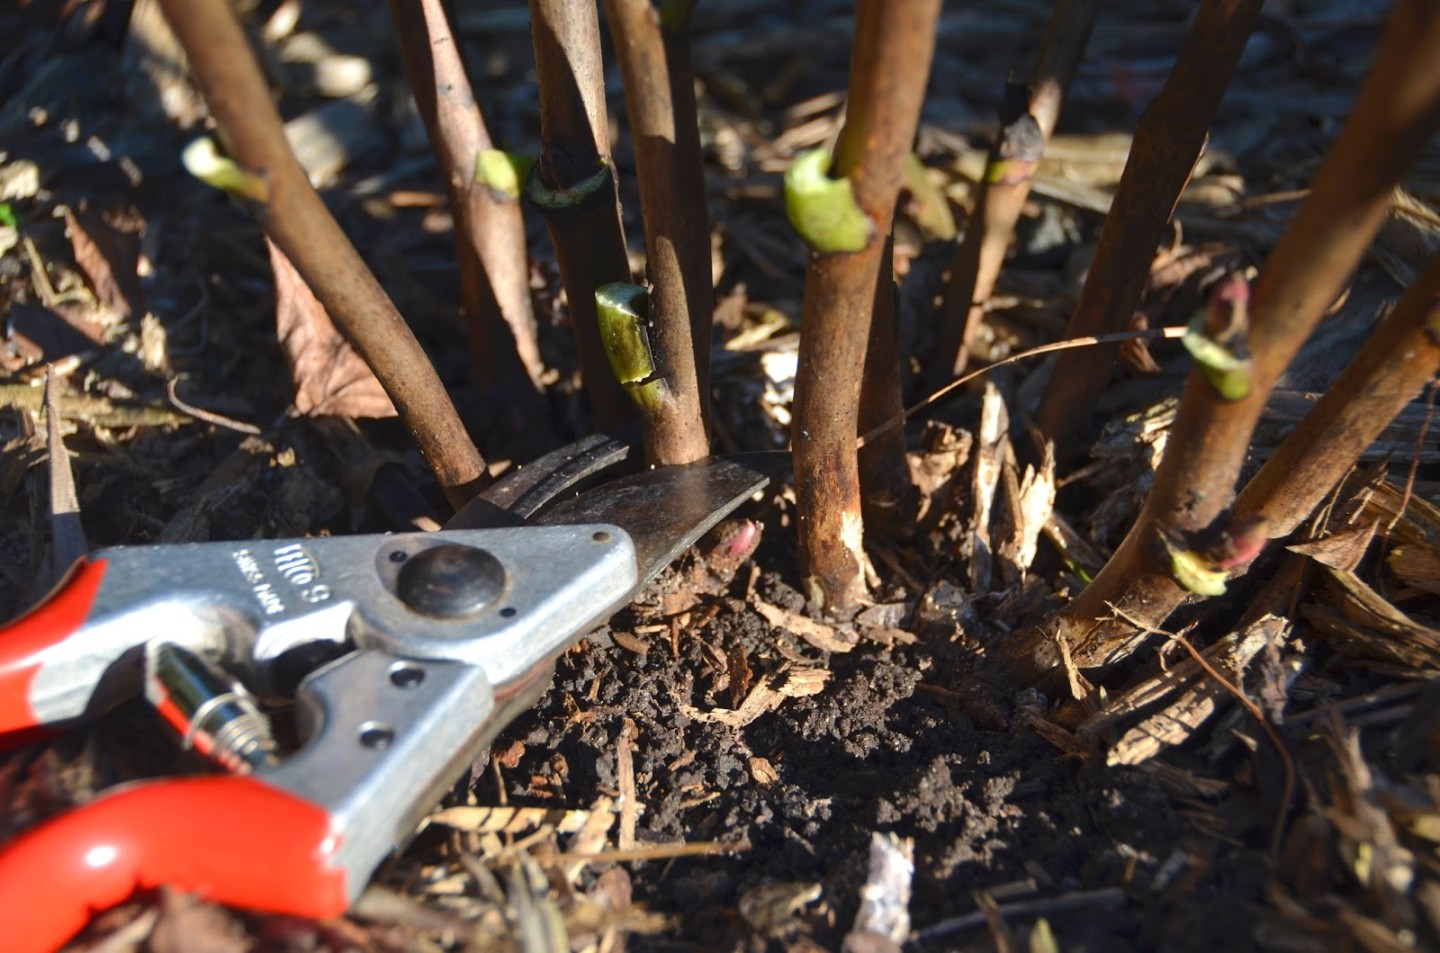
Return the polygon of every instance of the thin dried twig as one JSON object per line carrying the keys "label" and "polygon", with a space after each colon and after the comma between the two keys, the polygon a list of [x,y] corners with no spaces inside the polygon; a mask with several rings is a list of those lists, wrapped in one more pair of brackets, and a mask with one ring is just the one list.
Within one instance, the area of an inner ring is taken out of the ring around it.
{"label": "thin dried twig", "polygon": [[558,864],[588,864],[637,862],[688,857],[717,856],[748,851],[751,846],[748,841],[708,841],[698,842],[655,843],[628,849],[613,849],[584,854],[565,853],[549,859]]}
{"label": "thin dried twig", "polygon": [[[1002,917],[1013,920],[1050,915],[1090,907],[1110,908],[1119,906],[1127,901],[1126,892],[1121,888],[1103,888],[1098,890],[1070,892],[1061,896],[1022,901],[1000,905],[997,910]],[[918,931],[915,939],[922,942],[982,927],[987,924],[989,914],[982,909],[969,914],[944,920]]]}
{"label": "thin dried twig", "polygon": [[1440,9],[1421,0],[1398,0],[1350,119],[1314,179],[1313,189],[1266,262],[1255,289],[1248,334],[1241,342],[1249,355],[1246,395],[1227,400],[1200,367],[1189,375],[1155,480],[1139,518],[1099,576],[1043,628],[1020,630],[1000,648],[995,660],[1014,682],[1031,684],[1051,678],[1059,661],[1049,632],[1064,620],[1075,630],[1074,657],[1083,670],[1101,672],[1133,651],[1137,631],[1119,615],[1106,612],[1111,604],[1155,627],[1189,595],[1173,575],[1173,563],[1163,557],[1165,540],[1192,540],[1205,531],[1223,530],[1222,544],[1247,547],[1263,542],[1263,526],[1215,525],[1229,504],[1252,434],[1276,380],[1344,286],[1387,215],[1395,185],[1440,120],[1440,73],[1429,67],[1440,55]]}
{"label": "thin dried twig", "polygon": [[1183,337],[1186,332],[1186,327],[1175,326],[1094,336],[1088,336],[1052,342],[1009,355],[1001,360],[970,372],[954,380],[908,407],[902,413],[892,417],[861,435],[856,446],[863,447],[886,431],[904,424],[909,419],[964,385],[1003,367],[1046,354],[1077,348],[1086,348],[1101,344],[1116,343],[1131,340],[1176,339]]}
{"label": "thin dried twig", "polygon": [[59,393],[61,385],[56,374],[47,373],[45,385],[46,437],[47,441],[51,528],[51,580],[58,581],[73,564],[86,554],[88,546],[80,518],[80,510],[71,462],[62,437]]}
{"label": "thin dried twig", "polygon": [[336,324],[376,374],[453,506],[462,506],[487,479],[485,463],[465,429],[438,376],[410,329],[322,202],[290,148],[266,83],[232,9],[222,0],[160,0],[167,17],[186,50],[197,81],[214,116],[231,157],[244,171],[264,183],[264,198],[256,210],[269,236],[294,264]]}
{"label": "thin dried twig", "polygon": [[172,377],[167,380],[167,396],[171,405],[180,411],[198,420],[236,432],[252,436],[259,435],[262,431],[261,427],[200,408],[185,401],[179,397],[177,392],[178,378]]}

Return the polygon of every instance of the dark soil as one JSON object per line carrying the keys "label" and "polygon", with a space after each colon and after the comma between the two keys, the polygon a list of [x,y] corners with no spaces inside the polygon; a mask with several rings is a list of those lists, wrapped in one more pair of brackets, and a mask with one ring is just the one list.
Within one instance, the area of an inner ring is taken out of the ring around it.
{"label": "dark soil", "polygon": [[[705,689],[703,643],[745,653],[758,676],[781,661],[772,647],[778,636],[737,601],[731,599],[712,623],[683,635],[679,659],[659,644],[643,656],[587,644],[564,658],[552,693],[510,733],[527,745],[517,773],[506,772],[512,798],[524,796],[524,778],[544,772],[558,750],[570,768],[561,790],[583,800],[587,791],[616,789],[614,750],[624,717],[636,721],[636,787],[646,808],[640,822],[641,838],[745,840],[750,849],[732,857],[636,865],[636,897],[657,909],[682,912],[682,938],[704,948],[742,948],[760,941],[735,911],[741,896],[769,883],[817,882],[824,899],[804,909],[797,922],[824,948],[835,949],[851,921],[866,874],[871,833],[884,830],[915,839],[916,875],[911,912],[917,929],[935,929],[922,948],[953,949],[985,943],[985,923],[949,932],[944,923],[971,908],[971,892],[1029,880],[1050,895],[1109,886],[1124,890],[1049,918],[1068,948],[1153,949],[1246,948],[1255,920],[1242,908],[1259,901],[1266,876],[1262,852],[1226,848],[1213,859],[1222,875],[1186,869],[1176,845],[1191,833],[1160,786],[1137,771],[1112,771],[1071,761],[1020,724],[983,730],[963,712],[917,690],[935,657],[921,646],[889,651],[868,646],[828,664],[833,677],[821,695],[795,699],[741,730],[677,717],[677,705],[726,706],[728,701]],[[594,719],[577,728],[565,715],[597,685]],[[773,764],[780,778],[758,782],[746,764],[757,755]],[[663,936],[637,945],[673,949],[676,938]]]}

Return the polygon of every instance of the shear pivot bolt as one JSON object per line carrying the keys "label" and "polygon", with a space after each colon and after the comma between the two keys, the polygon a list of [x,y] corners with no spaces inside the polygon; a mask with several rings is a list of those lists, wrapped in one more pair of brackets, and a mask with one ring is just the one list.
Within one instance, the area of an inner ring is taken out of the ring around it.
{"label": "shear pivot bolt", "polygon": [[428,548],[410,558],[399,571],[396,583],[396,594],[412,610],[432,617],[455,618],[474,614],[495,600],[505,589],[506,575],[503,565],[493,554],[480,548],[452,543]]}

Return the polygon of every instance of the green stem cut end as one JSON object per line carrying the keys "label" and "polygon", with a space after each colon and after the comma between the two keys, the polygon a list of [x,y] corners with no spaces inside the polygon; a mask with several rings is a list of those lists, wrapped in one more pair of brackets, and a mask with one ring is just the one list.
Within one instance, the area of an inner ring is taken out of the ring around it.
{"label": "green stem cut end", "polygon": [[535,162],[534,156],[515,155],[498,149],[486,149],[479,152],[476,162],[475,181],[487,187],[505,199],[514,201],[520,197],[527,177]]}
{"label": "green stem cut end", "polygon": [[1248,343],[1250,289],[1247,280],[1240,274],[1231,274],[1216,284],[1205,310],[1198,312],[1188,325],[1182,343],[1195,359],[1205,377],[1223,400],[1237,401],[1246,397],[1252,389],[1252,377]]}
{"label": "green stem cut end", "polygon": [[824,150],[813,150],[799,155],[785,174],[785,201],[787,216],[792,225],[811,248],[820,253],[851,253],[863,250],[874,237],[874,224],[855,201],[851,182],[847,179],[834,179],[827,174],[832,160],[830,153]]}
{"label": "green stem cut end", "polygon": [[1252,384],[1250,359],[1238,356],[1230,349],[1209,337],[1205,334],[1205,318],[1203,313],[1190,323],[1181,341],[1196,361],[1201,371],[1222,399],[1234,402],[1242,399],[1250,393]]}
{"label": "green stem cut end", "polygon": [[244,170],[232,160],[220,154],[213,140],[207,137],[201,137],[190,143],[182,152],[182,163],[191,175],[213,188],[263,204],[269,200],[268,184],[262,176]]}
{"label": "green stem cut end", "polygon": [[1194,594],[1209,597],[1216,597],[1225,594],[1228,573],[1224,568],[1218,567],[1202,554],[1187,548],[1177,540],[1173,540],[1162,532],[1161,539],[1170,560],[1170,576],[1185,590]]}
{"label": "green stem cut end", "polygon": [[611,367],[618,381],[645,415],[652,416],[657,413],[670,394],[663,379],[656,376],[656,367],[648,335],[649,301],[645,288],[629,282],[614,282],[599,287],[595,293],[598,320],[602,342]]}

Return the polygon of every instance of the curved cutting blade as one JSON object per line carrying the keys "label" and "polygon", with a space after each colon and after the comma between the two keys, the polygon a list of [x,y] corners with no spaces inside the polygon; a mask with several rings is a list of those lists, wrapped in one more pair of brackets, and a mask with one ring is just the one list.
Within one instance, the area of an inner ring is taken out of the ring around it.
{"label": "curved cutting blade", "polygon": [[547,503],[588,478],[625,460],[630,451],[630,446],[598,433],[558,449],[512,471],[478,495],[446,522],[445,529],[477,529],[525,526],[529,517]]}
{"label": "curved cutting blade", "polygon": [[647,583],[687,547],[776,476],[790,468],[790,455],[779,452],[760,452],[715,457],[685,465],[659,468],[620,478],[544,510],[531,521],[543,525],[601,523],[615,524],[631,535],[636,551],[639,585]]}

